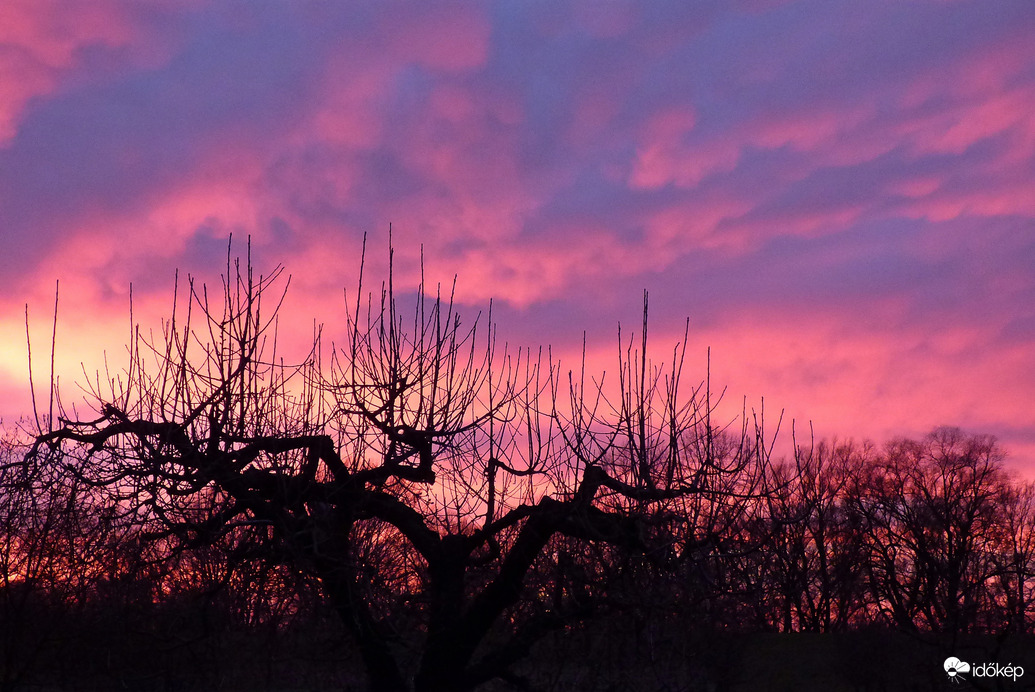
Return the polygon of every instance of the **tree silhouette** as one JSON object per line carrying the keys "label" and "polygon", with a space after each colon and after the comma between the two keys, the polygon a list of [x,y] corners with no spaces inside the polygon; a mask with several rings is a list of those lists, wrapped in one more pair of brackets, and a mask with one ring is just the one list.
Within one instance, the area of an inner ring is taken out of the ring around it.
{"label": "tree silhouette", "polygon": [[[766,492],[768,454],[762,430],[743,423],[730,430],[714,425],[707,383],[683,393],[683,350],[662,367],[647,356],[646,311],[639,339],[621,337],[615,390],[582,370],[565,373],[545,356],[499,346],[493,324],[463,323],[451,298],[420,291],[405,313],[397,302],[391,275],[375,294],[360,288],[346,306],[346,341],[327,358],[319,331],[308,354],[292,364],[277,350],[278,313],[288,286],[280,269],[256,278],[250,259],[232,261],[229,255],[219,299],[191,280],[156,338],[138,329],[129,345],[129,366],[90,385],[95,415],[85,421],[60,409],[58,429],[39,435],[30,458],[52,453],[76,482],[112,493],[122,521],[139,527],[145,537],[182,549],[198,549],[244,535],[252,560],[312,576],[356,643],[372,690],[467,691],[495,678],[518,682],[516,666],[547,633],[577,625],[613,596],[599,587],[628,561],[608,559],[615,552],[658,565],[722,550],[720,506],[741,507]],[[712,511],[711,526],[686,530],[676,527],[692,503]]]}
{"label": "tree silhouette", "polygon": [[794,466],[783,464],[775,467],[783,482],[767,495],[769,527],[764,551],[772,584],[768,595],[775,601],[769,622],[781,622],[781,629],[820,632],[844,630],[860,619],[865,606],[863,576],[859,568],[863,537],[855,517],[849,509],[846,489],[851,478],[865,472],[873,462],[873,451],[863,444],[821,442],[813,446],[796,450],[797,462]]}
{"label": "tree silhouette", "polygon": [[860,522],[865,541],[867,571],[874,604],[900,627],[909,630],[924,628],[939,632],[960,633],[974,630],[979,623],[979,607],[997,570],[997,560],[1004,538],[1001,519],[1009,500],[1009,486],[1001,465],[1003,453],[992,437],[967,435],[954,428],[939,428],[921,440],[897,440],[888,444],[880,460],[857,477],[858,485],[851,491],[851,502]]}
{"label": "tree silhouette", "polygon": [[[498,345],[492,318],[463,321],[450,294],[419,289],[404,304],[396,299],[391,266],[385,284],[348,294],[340,344],[328,346],[320,328],[303,356],[288,361],[276,339],[289,281],[280,268],[263,277],[229,253],[221,287],[212,293],[190,279],[177,288],[170,316],[155,333],[135,327],[125,369],[86,381],[89,415],[70,413],[52,388],[53,414],[36,419],[36,437],[0,436],[0,689],[76,686],[79,679],[138,689],[203,686],[210,680],[232,689],[280,689],[286,680],[316,688],[351,687],[361,667],[372,690],[440,691],[506,687],[540,689],[676,689],[698,684],[732,684],[753,646],[743,633],[761,630],[837,632],[875,625],[911,631],[910,642],[960,641],[984,632],[993,658],[1030,633],[1035,605],[1035,487],[1010,477],[995,439],[941,427],[920,440],[899,439],[886,444],[817,442],[784,460],[771,460],[772,436],[746,412],[719,425],[709,380],[684,386],[685,336],[665,361],[648,357],[647,301],[637,334],[619,329],[617,357],[609,379],[580,367],[565,371],[548,354]],[[843,640],[883,650],[885,638],[856,633]]]}

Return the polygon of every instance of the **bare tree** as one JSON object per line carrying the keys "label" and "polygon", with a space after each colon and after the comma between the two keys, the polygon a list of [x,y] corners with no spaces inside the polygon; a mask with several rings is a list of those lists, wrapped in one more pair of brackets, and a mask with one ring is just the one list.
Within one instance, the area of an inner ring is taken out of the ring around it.
{"label": "bare tree", "polygon": [[939,428],[920,441],[900,440],[888,444],[879,463],[872,466],[850,493],[853,508],[860,520],[866,547],[868,579],[876,607],[904,629],[928,628],[934,631],[956,633],[974,630],[978,622],[979,607],[989,582],[996,573],[996,554],[1001,545],[1001,515],[1009,497],[1007,479],[1002,468],[1003,453],[992,437],[967,435],[955,428]]}
{"label": "bare tree", "polygon": [[863,552],[863,535],[848,506],[846,489],[851,478],[873,463],[873,451],[867,444],[821,442],[796,449],[796,463],[777,466],[776,471],[783,482],[773,484],[774,490],[766,495],[770,528],[764,548],[770,582],[769,597],[775,601],[771,621],[785,631],[818,631],[844,630],[862,617],[865,609],[864,586],[859,564]]}
{"label": "bare tree", "polygon": [[[574,678],[677,689],[708,664],[671,653],[720,629],[765,628],[828,631],[883,620],[911,630],[1023,632],[1030,629],[1035,579],[1032,489],[1007,477],[996,441],[943,427],[920,441],[896,440],[879,452],[867,445],[819,443],[775,464],[762,414],[719,418],[709,379],[688,386],[684,372],[686,335],[666,359],[652,362],[647,345],[647,300],[637,335],[621,330],[611,379],[581,367],[566,371],[545,351],[515,350],[497,342],[492,318],[462,321],[451,295],[420,286],[405,310],[396,298],[391,269],[385,284],[346,296],[343,342],[329,346],[317,328],[309,351],[289,361],[277,344],[278,316],[289,282],[280,267],[265,277],[229,254],[221,288],[213,293],[190,279],[177,288],[170,317],[154,332],[133,326],[126,368],[86,381],[88,415],[64,408],[56,387],[27,454],[10,440],[0,450],[0,608],[5,616],[3,685],[17,687],[60,638],[89,633],[110,621],[95,613],[113,604],[135,624],[113,661],[131,659],[132,641],[171,641],[187,649],[212,634],[213,617],[230,633],[216,648],[233,650],[233,636],[267,639],[266,653],[289,628],[326,610],[347,630],[372,690],[471,691],[493,680],[565,688]],[[577,662],[551,681],[525,661],[562,637],[609,662],[591,669]],[[224,675],[227,656],[169,656],[168,669],[195,659],[208,674]],[[138,672],[106,671],[118,684],[136,684]],[[639,682],[624,670],[633,659],[643,662]],[[264,679],[269,686],[277,674],[268,655]]]}
{"label": "bare tree", "polygon": [[987,627],[991,630],[1012,633],[1029,633],[1035,608],[1035,483],[1013,483],[1008,490],[1000,518],[1001,530],[1001,542],[993,556],[995,579],[989,603],[985,604],[986,615],[990,620]]}
{"label": "bare tree", "polygon": [[111,565],[122,557],[120,532],[111,521],[116,511],[97,490],[63,471],[54,455],[43,453],[36,455],[31,464],[23,458],[27,446],[17,433],[5,433],[0,439],[0,619],[5,623],[0,632],[0,690],[15,689],[31,680],[43,667],[50,667],[54,676],[60,672],[64,649],[73,648],[83,634],[78,627],[81,617],[107,578]]}
{"label": "bare tree", "polygon": [[262,558],[313,575],[355,641],[373,690],[471,690],[494,678],[516,681],[514,667],[544,634],[583,619],[595,604],[586,581],[573,579],[572,561],[550,556],[555,537],[569,545],[609,546],[657,558],[719,544],[714,524],[707,535],[684,534],[678,547],[671,527],[674,506],[695,497],[743,502],[759,493],[768,449],[745,424],[724,435],[720,454],[707,386],[682,393],[682,350],[664,367],[648,360],[646,333],[620,347],[618,392],[610,396],[602,380],[563,371],[545,357],[497,345],[493,324],[462,323],[450,296],[419,294],[405,314],[397,304],[392,278],[373,295],[360,290],[347,302],[346,339],[324,366],[324,346],[318,331],[310,353],[291,364],[277,351],[277,313],[287,287],[280,269],[256,278],[249,260],[243,264],[229,258],[218,303],[193,279],[156,336],[136,328],[126,369],[90,383],[94,416],[85,420],[59,407],[59,429],[39,435],[32,454],[58,451],[74,481],[113,492],[123,519],[143,528],[147,538],[187,547],[208,546],[235,532],[246,531],[265,548]]}

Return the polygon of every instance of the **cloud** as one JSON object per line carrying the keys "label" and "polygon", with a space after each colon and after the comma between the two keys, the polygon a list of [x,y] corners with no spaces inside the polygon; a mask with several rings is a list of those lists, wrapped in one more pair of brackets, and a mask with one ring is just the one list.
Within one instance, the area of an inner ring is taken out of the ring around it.
{"label": "cloud", "polygon": [[491,298],[516,341],[552,340],[578,351],[585,328],[592,348],[611,354],[615,322],[636,322],[641,290],[649,287],[659,335],[675,337],[687,313],[737,388],[787,399],[840,434],[874,434],[937,423],[981,425],[1023,439],[1017,405],[1032,380],[1035,201],[1035,15],[1028,0],[967,3],[790,0],[786,2],[600,3],[304,4],[233,6],[205,3],[60,3],[4,5],[11,19],[0,24],[0,147],[2,334],[17,340],[22,304],[45,305],[59,276],[78,329],[116,335],[132,282],[142,316],[162,313],[175,266],[213,280],[225,261],[225,239],[251,236],[254,254],[268,267],[282,261],[294,276],[299,331],[311,317],[340,314],[340,287],[354,282],[363,235],[369,234],[368,272],[385,271],[387,224],[392,223],[400,283],[415,285],[423,266],[428,282],[457,283],[458,300],[473,307]]}
{"label": "cloud", "polygon": [[22,0],[12,0],[0,8],[0,123],[0,146],[15,134],[30,100],[50,94],[85,62],[98,59],[100,53],[126,48],[135,41],[137,30],[127,13],[114,4],[102,1],[84,4],[57,1],[29,2]]}

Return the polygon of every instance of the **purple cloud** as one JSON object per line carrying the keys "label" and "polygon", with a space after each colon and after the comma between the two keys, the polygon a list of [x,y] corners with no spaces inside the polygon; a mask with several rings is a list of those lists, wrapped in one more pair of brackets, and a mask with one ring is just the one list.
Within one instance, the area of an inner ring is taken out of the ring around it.
{"label": "purple cloud", "polygon": [[[777,397],[841,435],[913,432],[943,422],[1000,431],[1018,457],[1035,466],[1031,428],[1016,404],[1032,386],[1035,238],[1035,10],[1027,0],[988,3],[792,2],[451,4],[434,6],[305,4],[242,6],[167,3],[159,8],[100,4],[70,32],[57,18],[70,7],[28,6],[0,37],[0,71],[15,88],[0,88],[0,269],[8,280],[0,291],[0,336],[16,344],[22,303],[45,303],[55,277],[76,288],[68,309],[93,317],[95,333],[75,337],[97,343],[125,306],[124,288],[133,281],[140,301],[160,312],[175,266],[216,277],[228,235],[250,235],[262,263],[284,262],[296,276],[297,299],[320,320],[335,314],[340,287],[351,282],[364,232],[379,249],[392,222],[401,280],[415,282],[422,246],[430,281],[457,280],[460,300],[473,306],[495,296],[494,312],[516,342],[552,341],[566,354],[578,350],[584,328],[592,353],[610,354],[616,322],[636,323],[642,288],[649,288],[659,338],[677,335],[684,316],[692,316],[700,349],[711,342],[733,387]],[[0,364],[0,383],[6,387],[24,372],[15,349]],[[371,270],[384,269],[383,253],[373,252]]]}

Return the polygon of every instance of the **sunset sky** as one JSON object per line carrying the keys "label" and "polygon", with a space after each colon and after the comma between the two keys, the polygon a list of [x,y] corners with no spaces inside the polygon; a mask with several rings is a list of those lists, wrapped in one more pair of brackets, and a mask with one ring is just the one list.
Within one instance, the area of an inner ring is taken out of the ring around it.
{"label": "sunset sky", "polygon": [[0,412],[6,425],[28,410],[24,312],[28,303],[38,376],[46,377],[55,281],[60,280],[57,364],[66,405],[80,396],[73,382],[97,368],[105,349],[117,364],[129,330],[129,285],[139,322],[154,327],[169,309],[175,269],[217,282],[231,232],[239,249],[249,234],[261,270],[281,263],[292,276],[286,339],[302,346],[317,320],[333,334],[342,314],[342,288],[355,285],[362,234],[368,234],[370,272],[383,271],[391,223],[401,286],[416,285],[422,244],[430,281],[457,281],[457,297],[472,316],[491,298],[502,336],[516,346],[552,345],[566,365],[575,366],[584,333],[593,366],[613,369],[617,323],[637,328],[643,289],[650,290],[652,342],[661,358],[690,322],[693,378],[702,379],[710,346],[713,382],[726,386],[729,400],[780,410],[823,437],[886,439],[950,424],[999,437],[1018,470],[1035,478],[1035,3],[1030,0],[809,0],[797,1],[404,3],[4,0],[0,10]]}

